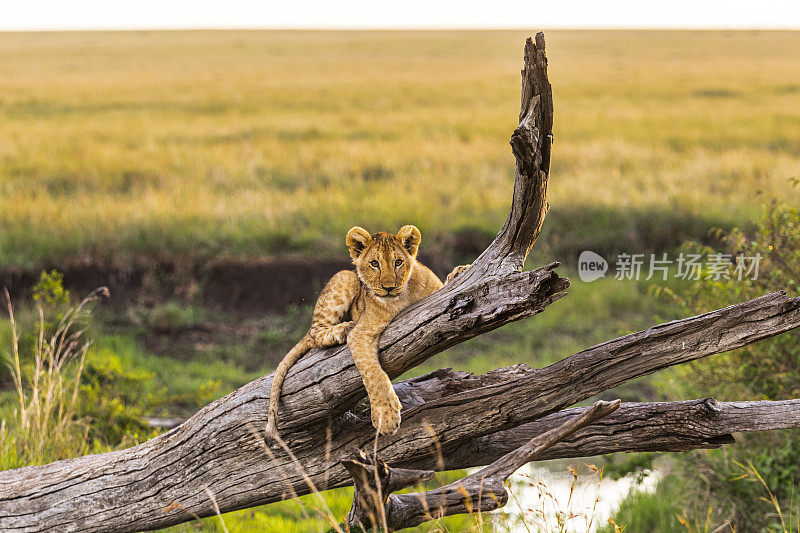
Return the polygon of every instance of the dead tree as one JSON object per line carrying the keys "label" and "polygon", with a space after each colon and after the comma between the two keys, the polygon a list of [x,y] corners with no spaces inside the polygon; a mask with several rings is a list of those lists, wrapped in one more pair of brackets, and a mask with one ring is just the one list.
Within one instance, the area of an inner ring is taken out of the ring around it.
{"label": "dead tree", "polygon": [[[494,508],[506,502],[502,480],[529,460],[584,456],[620,451],[709,449],[733,441],[731,433],[800,427],[800,401],[720,403],[710,399],[680,402],[621,404],[605,401],[588,408],[562,410],[633,378],[771,337],[800,325],[800,301],[779,292],[691,318],[662,324],[591,347],[540,370],[517,365],[478,376],[444,369],[395,385],[404,407],[402,424],[396,435],[376,438],[371,424],[362,381],[346,346],[310,352],[291,370],[284,385],[281,418],[286,448],[270,449],[263,440],[271,377],[265,376],[208,405],[183,424],[147,442],[125,450],[0,472],[0,531],[131,531],[160,528],[221,512],[241,509],[356,483],[357,490],[349,525],[396,529],[452,513]],[[511,211],[503,228],[464,276],[399,315],[385,331],[379,343],[381,363],[393,379],[442,350],[507,323],[535,315],[564,296],[569,282],[555,273],[558,262],[527,272],[522,265],[539,233],[546,213],[553,112],[543,34],[526,42],[519,123],[510,140],[517,170]],[[411,496],[391,495],[394,490],[430,476],[430,471],[490,465],[451,486]]]}

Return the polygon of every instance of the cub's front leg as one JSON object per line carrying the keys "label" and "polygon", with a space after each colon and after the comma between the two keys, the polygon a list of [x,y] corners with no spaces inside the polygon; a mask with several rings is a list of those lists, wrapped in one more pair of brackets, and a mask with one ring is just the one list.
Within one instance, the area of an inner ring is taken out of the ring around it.
{"label": "cub's front leg", "polygon": [[348,333],[353,329],[354,321],[341,321],[346,316],[351,305],[358,295],[361,285],[355,272],[351,271],[340,271],[332,277],[323,290],[316,302],[312,318],[312,322],[309,334],[313,340],[315,348],[323,348],[345,343]]}
{"label": "cub's front leg", "polygon": [[347,343],[361,376],[370,401],[372,423],[381,434],[388,435],[394,434],[397,430],[401,420],[400,411],[402,406],[393,389],[390,379],[379,363],[377,347],[379,337],[388,322],[368,325],[363,323],[363,316],[349,334],[347,339]]}

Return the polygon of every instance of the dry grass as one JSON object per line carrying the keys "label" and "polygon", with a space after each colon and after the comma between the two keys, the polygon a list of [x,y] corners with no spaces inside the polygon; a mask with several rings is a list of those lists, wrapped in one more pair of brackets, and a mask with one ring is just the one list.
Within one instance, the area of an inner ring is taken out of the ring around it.
{"label": "dry grass", "polygon": [[17,403],[14,417],[8,429],[4,419],[0,424],[0,469],[44,463],[87,453],[90,449],[87,441],[88,427],[76,414],[84,361],[91,342],[85,338],[86,329],[83,323],[90,313],[90,307],[101,295],[107,295],[108,290],[104,287],[95,291],[73,307],[69,307],[55,325],[47,324],[41,307],[38,308],[38,320],[35,339],[31,347],[31,353],[20,354],[20,338],[10,298],[7,289],[5,295],[12,334],[11,350],[3,354],[14,385]]}
{"label": "dry grass", "polygon": [[[341,237],[352,224],[389,229],[411,221],[433,238],[471,227],[494,232],[505,217],[514,166],[506,141],[515,126],[522,42],[530,32],[269,32],[0,33],[0,228],[0,264],[34,264],[74,257],[124,260],[134,255],[262,255],[290,249],[340,252]],[[739,224],[755,213],[757,192],[797,199],[786,179],[798,174],[800,70],[796,69],[800,32],[589,32],[551,31],[547,36],[557,115],[549,230],[559,235],[579,220],[591,237],[611,232],[620,240],[639,230],[653,235],[641,239],[659,243],[658,233],[684,232],[689,219],[700,219],[692,231],[703,232],[712,224]],[[627,230],[617,223],[626,216]]]}

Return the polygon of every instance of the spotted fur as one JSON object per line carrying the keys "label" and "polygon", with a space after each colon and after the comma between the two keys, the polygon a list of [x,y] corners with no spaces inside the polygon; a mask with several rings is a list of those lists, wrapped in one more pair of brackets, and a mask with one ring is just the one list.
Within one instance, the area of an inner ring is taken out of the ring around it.
{"label": "spotted fur", "polygon": [[[399,426],[401,405],[386,373],[380,366],[377,350],[378,340],[382,332],[395,316],[406,307],[443,287],[441,280],[429,269],[416,260],[421,238],[420,230],[408,224],[399,229],[397,235],[381,232],[371,235],[362,227],[352,227],[345,240],[356,270],[341,271],[334,275],[323,290],[315,305],[311,327],[301,340],[291,349],[280,363],[273,376],[271,387],[267,429],[268,435],[277,436],[277,420],[280,391],[287,372],[296,361],[312,348],[322,348],[347,343],[361,376],[370,401],[372,423],[381,434],[394,434]],[[459,266],[447,277],[447,282],[468,267]]]}

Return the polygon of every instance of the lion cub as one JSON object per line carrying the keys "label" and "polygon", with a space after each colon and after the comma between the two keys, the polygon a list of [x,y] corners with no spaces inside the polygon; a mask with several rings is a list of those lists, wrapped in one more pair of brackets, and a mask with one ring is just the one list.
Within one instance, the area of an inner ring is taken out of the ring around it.
{"label": "lion cub", "polygon": [[[441,288],[443,284],[431,270],[415,261],[422,236],[415,226],[407,225],[400,228],[397,235],[381,232],[371,235],[362,227],[354,227],[347,232],[346,243],[356,271],[341,271],[334,275],[324,288],[315,305],[310,329],[282,360],[274,373],[271,386],[267,428],[267,435],[276,436],[278,407],[281,386],[288,371],[299,358],[313,348],[322,348],[347,343],[362,378],[370,401],[372,423],[380,433],[388,435],[396,432],[400,423],[401,404],[394,391],[390,379],[379,363],[377,348],[380,335],[395,316],[406,307]],[[469,266],[458,266],[447,276],[447,283]]]}

